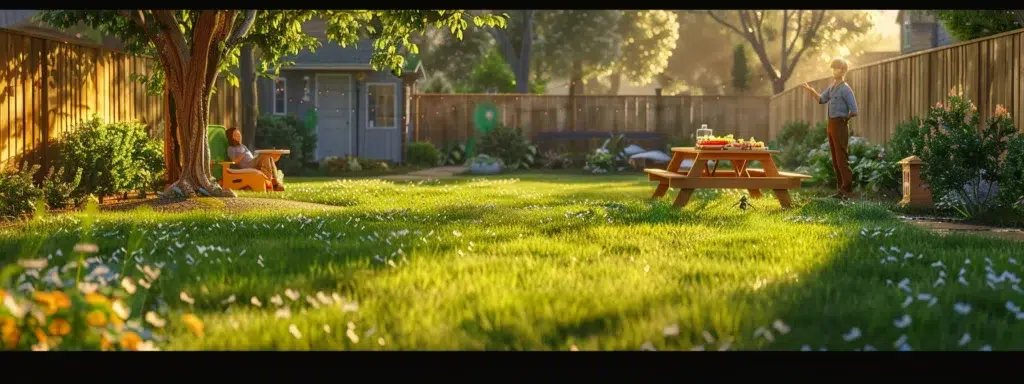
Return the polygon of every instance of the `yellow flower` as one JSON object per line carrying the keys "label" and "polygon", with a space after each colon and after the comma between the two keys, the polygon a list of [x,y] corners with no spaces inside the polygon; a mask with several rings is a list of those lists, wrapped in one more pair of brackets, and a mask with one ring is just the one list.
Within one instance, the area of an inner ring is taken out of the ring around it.
{"label": "yellow flower", "polygon": [[137,350],[139,345],[142,341],[141,337],[133,332],[129,331],[122,333],[120,341],[120,345],[123,350],[128,350],[133,351]]}
{"label": "yellow flower", "polygon": [[89,293],[84,296],[88,304],[95,305],[105,305],[109,304],[109,300],[101,294],[95,293]]}
{"label": "yellow flower", "polygon": [[6,291],[2,289],[0,289],[0,300],[3,300],[6,296]]}
{"label": "yellow flower", "polygon": [[89,325],[93,327],[101,327],[107,325],[107,320],[106,316],[102,311],[94,310],[87,314],[86,320]]}
{"label": "yellow flower", "polygon": [[200,337],[204,336],[204,325],[200,319],[192,314],[186,314],[182,316],[182,320],[191,332]]}
{"label": "yellow flower", "polygon": [[49,334],[56,336],[65,336],[71,332],[71,326],[66,320],[62,319],[54,319],[48,328]]}

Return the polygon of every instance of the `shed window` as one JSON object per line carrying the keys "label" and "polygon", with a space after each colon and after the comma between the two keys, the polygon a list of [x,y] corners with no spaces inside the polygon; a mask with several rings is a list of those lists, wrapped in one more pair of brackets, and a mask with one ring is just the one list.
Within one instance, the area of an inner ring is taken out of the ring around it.
{"label": "shed window", "polygon": [[274,100],[273,113],[276,115],[285,115],[287,112],[287,81],[283,78],[275,79]]}
{"label": "shed window", "polygon": [[396,94],[397,88],[395,84],[369,84],[367,89],[368,125],[369,128],[396,128]]}
{"label": "shed window", "polygon": [[902,47],[904,51],[911,49],[912,25],[909,16],[905,16],[904,22],[902,24],[901,39]]}

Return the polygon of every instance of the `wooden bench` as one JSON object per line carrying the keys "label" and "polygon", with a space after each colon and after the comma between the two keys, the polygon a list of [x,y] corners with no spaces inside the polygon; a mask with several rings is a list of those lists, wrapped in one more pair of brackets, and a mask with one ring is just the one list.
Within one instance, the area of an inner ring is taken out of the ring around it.
{"label": "wooden bench", "polygon": [[[659,182],[652,198],[660,198],[672,187],[680,190],[673,204],[678,207],[685,206],[696,189],[747,189],[752,197],[761,197],[760,189],[772,189],[783,208],[787,208],[792,204],[788,190],[800,188],[802,180],[811,178],[811,176],[790,172],[778,171],[771,156],[775,151],[702,150],[686,147],[672,148],[673,157],[666,169],[648,168],[644,170],[648,175],[649,180]],[[717,162],[722,160],[729,161],[735,169],[717,171]],[[745,167],[753,161],[759,162],[769,170]],[[693,160],[693,166],[687,170],[679,169],[684,160]],[[712,169],[708,169],[707,160],[716,162]]]}

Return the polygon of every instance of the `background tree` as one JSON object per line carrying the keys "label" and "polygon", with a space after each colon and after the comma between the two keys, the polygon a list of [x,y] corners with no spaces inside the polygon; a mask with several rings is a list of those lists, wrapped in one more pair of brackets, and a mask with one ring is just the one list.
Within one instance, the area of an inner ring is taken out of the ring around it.
{"label": "background tree", "polygon": [[1021,19],[1024,15],[1023,11],[991,10],[941,10],[933,12],[943,23],[952,36],[960,40],[971,40],[1021,28],[1024,24]]}
{"label": "background tree", "polygon": [[425,68],[430,72],[431,76],[441,72],[446,80],[453,85],[469,81],[469,74],[486,53],[495,46],[494,40],[489,33],[482,28],[470,28],[464,31],[463,38],[459,39],[445,30],[439,29],[430,29],[421,35],[414,36],[412,40],[420,47],[420,57]]}
{"label": "background tree", "polygon": [[630,10],[621,12],[616,33],[620,43],[619,56],[610,77],[610,94],[618,95],[623,77],[632,84],[637,85],[649,84],[666,69],[679,38],[679,23],[675,11],[663,10]]}
{"label": "background tree", "polygon": [[[282,10],[239,11],[235,10],[72,10],[41,12],[40,19],[55,27],[66,28],[82,23],[123,40],[129,53],[155,55],[159,73],[143,81],[155,90],[166,89],[171,105],[168,121],[170,144],[168,173],[179,171],[177,179],[168,188],[176,188],[189,198],[202,189],[211,194],[233,196],[232,191],[223,191],[211,181],[209,149],[206,134],[210,100],[217,78],[224,73],[237,86],[237,79],[228,71],[238,65],[239,46],[249,43],[260,49],[262,72],[277,72],[285,55],[295,55],[303,48],[314,50],[321,44],[318,40],[302,32],[302,23],[317,15],[327,22],[327,40],[346,46],[364,37],[374,37],[374,54],[370,62],[374,68],[390,68],[399,72],[404,62],[404,52],[417,53],[417,46],[409,40],[410,33],[431,27],[448,27],[459,39],[468,25],[466,12],[448,10],[432,11]],[[472,20],[479,27],[486,26],[504,27],[505,17],[481,14]]]}
{"label": "background tree", "polygon": [[487,29],[493,38],[505,60],[513,72],[516,83],[516,93],[529,93],[530,75],[534,38],[534,23],[536,11],[532,10],[504,10],[495,12],[509,15],[510,19],[507,24],[507,28],[491,28]]}
{"label": "background tree", "polygon": [[620,41],[616,26],[621,15],[619,10],[551,10],[535,13],[537,33],[541,37],[535,47],[546,75],[553,77],[566,77],[570,78],[569,95],[585,94],[584,84],[587,80],[609,74],[619,56]]}
{"label": "background tree", "polygon": [[736,92],[741,94],[746,92],[750,87],[751,75],[746,56],[746,50],[743,44],[737,44],[734,50],[732,73],[732,85]]}
{"label": "background tree", "polygon": [[[771,83],[773,93],[778,94],[785,90],[786,82],[793,74],[801,60],[808,51],[833,43],[851,39],[864,34],[874,26],[869,16],[857,12],[852,18],[836,17],[831,11],[819,10],[737,10],[735,11],[706,11],[711,18],[746,40],[760,61],[764,74]],[[768,52],[768,44],[774,41],[779,45],[779,59],[773,60]]]}

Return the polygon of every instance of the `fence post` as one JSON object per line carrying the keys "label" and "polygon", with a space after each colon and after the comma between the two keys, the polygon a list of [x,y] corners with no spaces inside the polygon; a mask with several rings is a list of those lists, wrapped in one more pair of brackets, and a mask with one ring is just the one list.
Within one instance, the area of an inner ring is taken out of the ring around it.
{"label": "fence post", "polygon": [[[42,139],[40,145],[42,160],[43,175],[45,175],[50,167],[48,152],[50,151],[49,112],[49,94],[48,90],[49,64],[49,56],[50,40],[43,40],[42,65],[41,73],[42,77],[41,85],[42,85],[41,107],[42,111]],[[37,173],[37,177],[41,176]]]}
{"label": "fence post", "polygon": [[663,103],[662,92],[663,94],[662,88],[656,88],[655,91],[656,100],[655,101],[655,132],[659,133],[663,132],[662,119],[663,115],[662,111]]}

